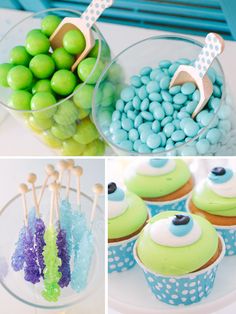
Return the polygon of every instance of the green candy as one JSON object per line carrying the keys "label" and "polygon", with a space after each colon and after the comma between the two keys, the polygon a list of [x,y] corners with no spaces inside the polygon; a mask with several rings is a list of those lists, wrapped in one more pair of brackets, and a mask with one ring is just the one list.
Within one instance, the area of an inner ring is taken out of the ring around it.
{"label": "green candy", "polygon": [[52,52],[52,57],[56,65],[56,68],[59,69],[66,69],[70,70],[75,61],[75,57],[69,53],[63,48],[62,47],[60,48],[55,49],[53,53]]}
{"label": "green candy", "polygon": [[33,85],[32,89],[32,93],[34,94],[40,92],[48,92],[52,93],[53,92],[51,88],[51,84],[50,80],[44,79],[46,80],[40,80],[36,82],[37,83]]}
{"label": "green candy", "polygon": [[104,155],[105,150],[105,146],[104,142],[99,139],[97,139],[86,145],[86,147],[83,152],[83,156],[100,156]]}
{"label": "green candy", "polygon": [[44,288],[42,292],[42,296],[49,302],[57,302],[60,295],[60,287],[58,283],[61,277],[61,273],[59,272],[59,268],[62,262],[60,258],[58,258],[57,239],[57,233],[54,226],[49,226],[44,235],[45,245],[43,253],[44,259],[45,267],[43,271],[44,275]]}
{"label": "green candy", "polygon": [[8,63],[2,63],[4,64],[0,64],[0,85],[4,87],[9,87],[8,80],[7,82],[7,77],[9,72],[13,67],[13,65]]}
{"label": "green candy", "polygon": [[10,98],[9,106],[15,109],[20,110],[30,110],[31,108],[30,104],[31,102],[32,94],[27,91],[23,90],[17,90],[19,91],[14,91]]}
{"label": "green candy", "polygon": [[72,93],[76,85],[76,78],[74,74],[68,70],[63,69],[56,72],[55,72],[51,80],[51,86],[53,91],[60,95],[65,96],[66,96]]}
{"label": "green candy", "polygon": [[63,156],[78,156],[82,155],[84,150],[86,146],[87,145],[81,144],[77,142],[73,139],[72,138],[70,139],[63,142],[63,143],[61,152]]}
{"label": "green candy", "polygon": [[32,83],[33,79],[33,76],[30,70],[26,67],[22,65],[18,65],[14,67],[8,72],[7,79],[8,85],[13,89],[15,90],[26,89],[30,87]]}
{"label": "green candy", "polygon": [[79,91],[73,96],[73,100],[77,107],[84,109],[90,109],[92,106],[92,100],[94,89],[94,87],[90,85],[84,84],[80,84],[75,88],[74,92]]}
{"label": "green candy", "polygon": [[51,129],[52,134],[57,138],[61,140],[65,140],[68,139],[73,136],[76,132],[76,123],[72,123],[74,124],[66,125],[55,124]]}
{"label": "green candy", "polygon": [[42,137],[43,142],[50,147],[56,149],[58,149],[62,147],[62,141],[57,138],[52,134],[50,130],[47,130],[43,132]]}
{"label": "green candy", "polygon": [[30,54],[29,54],[24,46],[15,46],[10,52],[10,62],[15,65],[21,65],[28,66],[31,59],[31,58]]}
{"label": "green candy", "polygon": [[67,100],[58,106],[58,109],[55,115],[54,114],[54,119],[58,124],[65,125],[69,125],[73,123],[78,119],[78,115],[79,111],[78,109],[71,100]]}
{"label": "green candy", "polygon": [[[56,100],[52,93],[46,92],[39,92],[34,95],[31,100],[31,109],[34,110],[40,110],[42,111],[35,112],[31,113],[38,119],[46,119],[52,117],[55,113],[57,109],[55,106],[51,108],[50,107],[56,103]],[[40,109],[46,109],[44,108],[48,108],[47,110],[43,110]]]}
{"label": "green candy", "polygon": [[79,143],[82,144],[87,144],[93,141],[99,137],[97,136],[99,136],[95,126],[94,125],[89,118],[85,118],[78,124],[76,133],[73,138]]}
{"label": "green candy", "polygon": [[37,130],[39,131],[46,130],[51,128],[53,124],[53,119],[51,118],[45,119],[41,119],[34,117],[36,116],[31,115],[29,118],[29,124],[32,128]]}
{"label": "green candy", "polygon": [[40,31],[36,30],[32,30],[27,36],[26,41],[26,49],[29,54],[33,56],[35,56],[39,54],[44,54],[48,53],[50,46],[50,42],[48,38]]}
{"label": "green candy", "polygon": [[63,40],[63,46],[68,53],[78,55],[76,54],[81,54],[81,53],[85,48],[86,44],[84,36],[82,32],[78,29],[74,29],[69,31],[64,35]]}
{"label": "green candy", "polygon": [[49,15],[45,17],[44,17],[41,22],[41,27],[42,31],[46,36],[50,37],[54,32],[60,23],[61,22],[61,18],[55,15]]}
{"label": "green candy", "polygon": [[[101,75],[105,67],[105,64],[101,61],[97,61],[97,59],[95,58],[86,58],[79,63],[77,70],[78,75],[80,79],[84,82],[86,81],[86,83],[91,84],[95,84]],[[96,68],[95,66],[96,64]],[[90,75],[91,73],[91,77]]]}
{"label": "green candy", "polygon": [[32,59],[30,62],[29,67],[32,72],[36,78],[43,79],[45,79],[51,76],[53,73],[55,69],[55,64],[53,60],[50,56],[43,54],[39,54],[32,58]]}
{"label": "green candy", "polygon": [[[109,61],[111,58],[111,54],[110,49],[106,42],[102,41],[101,42],[101,50],[100,59],[104,61]],[[94,46],[88,55],[88,57],[98,58],[99,48],[99,40],[97,39],[95,40],[95,44]]]}

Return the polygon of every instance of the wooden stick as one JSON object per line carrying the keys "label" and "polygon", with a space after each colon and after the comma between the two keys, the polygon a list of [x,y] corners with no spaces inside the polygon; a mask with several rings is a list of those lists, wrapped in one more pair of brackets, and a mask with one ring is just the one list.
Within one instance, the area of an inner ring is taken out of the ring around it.
{"label": "wooden stick", "polygon": [[36,193],[35,183],[37,179],[37,178],[36,174],[32,173],[31,172],[28,176],[28,183],[30,183],[32,187],[33,198],[34,200],[36,212],[37,217],[39,218],[40,216],[40,212],[38,203]]}
{"label": "wooden stick", "polygon": [[52,226],[53,224],[54,215],[55,201],[56,190],[57,186],[56,188],[57,183],[53,182],[55,183],[50,184],[49,188],[51,192],[51,200],[50,211],[49,222],[49,226]]}
{"label": "wooden stick", "polygon": [[61,185],[62,181],[63,175],[65,171],[66,169],[67,171],[68,166],[68,162],[65,160],[60,160],[58,163],[59,174],[59,178],[58,180]]}
{"label": "wooden stick", "polygon": [[26,195],[25,195],[29,190],[28,191],[28,187],[27,185],[22,183],[19,187],[19,191],[22,196],[22,200],[24,212],[24,224],[27,228],[28,226],[28,210],[26,200]]}
{"label": "wooden stick", "polygon": [[45,191],[50,175],[51,176],[54,171],[54,166],[50,164],[48,164],[45,169],[46,173],[46,177],[43,184],[42,188],[41,188],[38,200],[38,205],[40,206],[41,201]]}
{"label": "wooden stick", "polygon": [[83,174],[83,168],[79,166],[73,168],[73,172],[76,176],[77,180],[77,203],[79,207],[81,204],[81,183],[80,179]]}
{"label": "wooden stick", "polygon": [[55,201],[56,217],[56,218],[60,225],[60,220],[59,205],[59,194],[60,184],[56,183],[55,190],[55,198],[54,202]]}
{"label": "wooden stick", "polygon": [[66,197],[68,201],[69,198],[70,189],[71,179],[71,173],[72,169],[74,166],[74,160],[70,159],[68,161],[67,159],[68,168],[67,166],[68,174],[68,178],[66,190]]}
{"label": "wooden stick", "polygon": [[99,196],[103,194],[104,190],[104,189],[103,185],[98,183],[99,184],[95,184],[93,188],[94,198],[92,208],[90,219],[90,230],[91,230],[95,216],[96,209],[98,201]]}

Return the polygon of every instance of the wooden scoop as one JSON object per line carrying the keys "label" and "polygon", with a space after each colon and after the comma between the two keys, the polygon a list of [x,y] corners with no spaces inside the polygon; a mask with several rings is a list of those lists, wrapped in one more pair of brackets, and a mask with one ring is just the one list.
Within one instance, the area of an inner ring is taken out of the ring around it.
{"label": "wooden scoop", "polygon": [[193,66],[187,65],[180,65],[174,75],[170,83],[170,87],[177,85],[181,85],[187,82],[192,82],[196,84],[199,90],[200,94],[200,98],[199,102],[194,111],[192,115],[193,118],[202,110],[208,101],[213,92],[213,87],[212,83],[208,77],[207,72],[212,63],[217,56],[223,52],[224,48],[224,42],[223,38],[219,35],[215,33],[209,33],[205,39],[205,45],[202,49],[200,53]]}
{"label": "wooden scoop", "polygon": [[51,46],[54,50],[57,48],[62,47],[63,38],[66,32],[73,29],[79,29],[83,34],[85,38],[86,44],[84,51],[79,55],[78,54],[75,62],[72,66],[71,70],[74,71],[81,60],[83,60],[94,46],[95,42],[93,34],[91,29],[94,24],[98,19],[105,9],[113,5],[114,0],[93,0],[88,7],[84,13],[82,14],[80,18],[70,18],[68,17],[64,18],[57,28],[51,36],[50,38]]}

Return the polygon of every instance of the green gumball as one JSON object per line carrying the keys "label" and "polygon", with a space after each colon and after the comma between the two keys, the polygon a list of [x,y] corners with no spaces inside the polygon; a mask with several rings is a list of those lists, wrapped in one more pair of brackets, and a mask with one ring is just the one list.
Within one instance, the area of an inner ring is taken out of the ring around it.
{"label": "green gumball", "polygon": [[31,59],[31,55],[29,54],[24,46],[15,46],[10,52],[10,62],[14,65],[21,65],[28,66]]}
{"label": "green gumball", "polygon": [[76,123],[73,123],[69,125],[54,124],[51,129],[51,133],[57,138],[61,140],[65,140],[71,138],[76,132]]}
{"label": "green gumball", "polygon": [[55,15],[48,15],[42,19],[41,25],[41,29],[44,34],[48,37],[50,37],[54,32],[59,25],[61,21],[61,18]]}
{"label": "green gumball", "polygon": [[53,73],[55,69],[55,64],[52,58],[49,56],[45,54],[39,54],[35,56],[34,56],[30,62],[29,67],[32,72],[36,78],[43,79],[49,78]]}
{"label": "green gumball", "polygon": [[53,91],[59,95],[66,96],[70,95],[73,91],[76,85],[76,77],[72,72],[68,70],[63,69],[56,72],[55,72],[51,80],[51,86]]}
{"label": "green gumball", "polygon": [[35,30],[33,31],[32,31],[27,35],[26,42],[26,49],[29,54],[33,56],[35,56],[39,54],[44,54],[48,53],[50,46],[50,42],[46,35],[44,35],[41,31]]}
{"label": "green gumball", "polygon": [[32,94],[27,91],[23,90],[18,90],[13,92],[10,98],[9,106],[17,110],[30,110],[31,108],[30,103],[31,105],[31,102]]}
{"label": "green gumball", "polygon": [[58,149],[62,147],[62,141],[54,136],[51,132],[50,130],[47,130],[43,132],[42,137],[41,137],[44,143],[50,147],[56,149]]}
{"label": "green gumball", "polygon": [[26,89],[31,87],[33,80],[33,76],[31,71],[26,67],[22,65],[16,65],[18,66],[14,66],[8,73],[7,78],[8,85],[14,90],[21,90]]}
{"label": "green gumball", "polygon": [[76,133],[73,138],[74,138],[74,140],[81,144],[87,144],[93,141],[99,137],[97,136],[99,136],[95,126],[94,125],[89,118],[85,118],[78,124]]}
{"label": "green gumball", "polygon": [[56,106],[52,106],[57,103],[56,102],[54,95],[48,92],[38,92],[32,97],[31,102],[31,109],[34,110],[40,110],[32,113],[38,119],[47,119],[52,117],[55,113],[57,109]]}
{"label": "green gumball", "polygon": [[68,125],[73,124],[79,117],[79,110],[71,100],[65,100],[67,101],[63,101],[58,107],[56,114],[54,115],[54,119],[57,123],[58,124],[67,126],[65,125]]}
{"label": "green gumball", "polygon": [[34,94],[40,92],[48,92],[53,93],[52,89],[51,88],[51,84],[50,80],[44,79],[45,80],[40,80],[35,83],[32,88],[32,93]]}
{"label": "green gumball", "polygon": [[62,47],[60,48],[55,49],[53,53],[52,52],[52,57],[55,63],[57,69],[65,69],[70,70],[75,61],[75,57],[69,53],[63,48]]}
{"label": "green gumball", "polygon": [[86,45],[85,38],[82,32],[78,29],[73,29],[66,32],[66,33],[63,38],[63,46],[68,53],[76,55],[79,54],[81,54],[85,48]]}
{"label": "green gumball", "polygon": [[97,61],[97,59],[95,58],[86,58],[79,63],[77,70],[78,75],[80,79],[88,84],[95,84],[101,75],[105,67],[105,64],[101,61]]}
{"label": "green gumball", "polygon": [[84,84],[80,84],[76,87],[75,92],[76,92],[74,96],[73,95],[73,100],[76,105],[78,108],[87,109],[91,109],[92,105],[92,100],[94,89],[94,87],[90,85]]}
{"label": "green gumball", "polygon": [[9,72],[13,67],[13,65],[8,63],[2,63],[4,64],[0,64],[0,85],[4,87],[9,87],[8,80],[7,82],[7,77]]}
{"label": "green gumball", "polygon": [[84,150],[86,147],[86,145],[79,143],[73,139],[72,138],[63,142],[62,148],[61,152],[63,156],[80,156],[82,155]]}
{"label": "green gumball", "polygon": [[[100,60],[104,61],[105,62],[110,61],[111,57],[111,54],[110,49],[106,42],[105,43],[102,39],[101,41],[101,47]],[[95,40],[95,44],[94,46],[88,55],[88,57],[90,57],[97,58],[99,53],[99,40],[97,39]]]}

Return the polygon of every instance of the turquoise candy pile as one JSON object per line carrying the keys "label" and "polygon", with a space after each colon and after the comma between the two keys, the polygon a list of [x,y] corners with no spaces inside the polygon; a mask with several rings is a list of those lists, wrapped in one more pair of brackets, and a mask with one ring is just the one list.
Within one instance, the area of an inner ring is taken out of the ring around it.
{"label": "turquoise candy pile", "polygon": [[[101,43],[101,53],[98,61],[99,43],[96,39],[95,45],[86,58],[81,61],[74,72],[70,69],[76,60],[76,56],[80,54],[85,48],[85,39],[82,33],[78,29],[70,30],[63,35],[62,47],[56,48],[53,52],[50,46],[50,37],[62,20],[57,16],[49,15],[42,19],[40,29],[34,29],[26,34],[24,45],[19,45],[11,49],[7,63],[0,64],[0,86],[11,89],[11,96],[9,97],[8,106],[21,114],[27,127],[37,134],[43,142],[63,155],[75,156],[82,155],[104,155],[105,147],[104,142],[99,139],[99,135],[91,118],[92,97],[95,85],[102,72],[110,58],[110,50],[107,44],[102,40]],[[73,94],[68,100],[64,100]],[[60,105],[56,105],[59,101]]]}
{"label": "turquoise candy pile", "polygon": [[[171,79],[180,64],[193,64],[189,59],[183,58],[173,62],[166,60],[161,61],[156,68],[146,67],[142,68],[139,75],[135,75],[130,78],[130,84],[123,89],[120,94],[120,98],[116,101],[115,110],[112,115],[112,119],[109,130],[110,134],[110,140],[124,151],[131,152],[148,154],[155,153],[191,155],[201,155],[215,153],[219,143],[225,133],[229,132],[231,128],[231,124],[229,120],[230,112],[230,106],[222,106],[218,112],[221,101],[223,84],[221,76],[217,74],[213,68],[209,68],[208,75],[213,84],[213,93],[205,108],[193,120],[191,116],[199,101],[200,94],[194,83],[190,82],[169,88]],[[180,148],[180,146],[187,143],[184,148]],[[199,135],[197,139],[194,138]]]}

